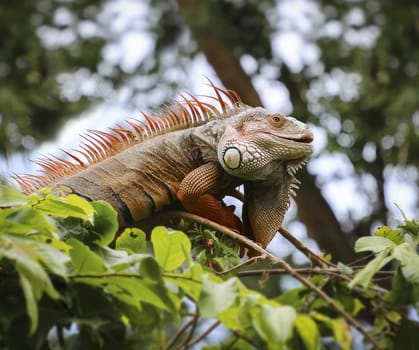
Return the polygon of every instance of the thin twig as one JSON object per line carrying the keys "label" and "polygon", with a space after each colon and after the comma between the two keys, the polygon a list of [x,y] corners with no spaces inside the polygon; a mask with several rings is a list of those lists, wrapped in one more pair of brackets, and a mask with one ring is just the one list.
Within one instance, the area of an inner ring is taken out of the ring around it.
{"label": "thin twig", "polygon": [[364,329],[360,323],[356,320],[331,298],[327,294],[298,272],[282,259],[276,257],[268,252],[257,244],[241,234],[237,233],[226,227],[196,215],[183,212],[170,211],[164,213],[170,217],[177,217],[186,218],[190,220],[213,228],[218,231],[231,237],[241,243],[270,259],[273,262],[278,264],[292,276],[298,280],[304,285],[315,293],[340,315],[350,324],[355,328],[378,350],[382,349],[375,339]]}
{"label": "thin twig", "polygon": [[[337,269],[329,269],[309,268],[296,268],[295,271],[302,274],[317,274],[335,276],[333,277],[341,278],[342,276]],[[238,272],[238,276],[242,277],[258,275],[265,274],[287,274],[288,272],[287,270],[283,269],[257,269],[255,270],[249,270]]]}
{"label": "thin twig", "polygon": [[358,259],[355,260],[347,264],[347,265],[351,267],[355,267],[355,265],[366,260],[368,260],[374,257],[374,255],[373,253],[369,253],[369,254],[363,256]]}
{"label": "thin twig", "polygon": [[326,265],[327,266],[335,267],[336,265],[329,261],[328,261],[319,255],[316,254],[300,241],[297,239],[288,231],[284,228],[282,227],[278,230],[281,234],[281,235],[285,238],[304,254],[313,263],[321,267]]}
{"label": "thin twig", "polygon": [[[329,275],[337,277],[352,280],[349,276],[342,275],[339,269],[335,268],[311,268],[298,268],[294,269],[299,273],[306,274],[318,274]],[[241,276],[251,275],[255,275],[269,273],[282,274],[288,272],[284,269],[271,269],[267,270],[265,269],[261,270],[248,270],[237,273]],[[395,271],[378,271],[374,274],[379,275],[383,275],[389,277],[393,276]]]}
{"label": "thin twig", "polygon": [[242,339],[254,347],[255,345],[251,339],[238,332],[239,331],[232,330],[232,332],[236,337],[237,339],[241,338]]}
{"label": "thin twig", "polygon": [[188,333],[187,337],[185,339],[179,347],[180,348],[181,348],[183,344],[183,347],[188,347],[190,341],[194,333],[198,322],[199,316],[198,312],[197,312],[193,320],[193,323],[191,328],[189,332]]}
{"label": "thin twig", "polygon": [[197,343],[203,339],[217,327],[221,324],[220,321],[216,321],[203,332],[199,335],[190,341],[187,345],[189,347]]}
{"label": "thin twig", "polygon": [[[351,277],[341,274],[338,269],[332,268],[328,269],[310,268],[296,268],[295,271],[302,274],[310,274],[327,275],[349,282],[353,279]],[[237,275],[240,277],[270,274],[286,274],[289,272],[284,269],[258,269],[254,270],[250,270],[238,272]],[[370,288],[377,292],[381,294],[387,293],[389,291],[377,286],[370,286]],[[378,274],[381,272],[379,271],[376,273]]]}
{"label": "thin twig", "polygon": [[182,335],[186,330],[188,328],[195,322],[195,316],[197,315],[193,315],[193,318],[188,321],[181,327],[180,327],[177,331],[172,337],[167,344],[165,348],[165,350],[168,350],[174,346],[179,339],[180,339]]}
{"label": "thin twig", "polygon": [[393,278],[390,276],[385,276],[383,277],[374,277],[374,282],[376,283],[390,280]]}
{"label": "thin twig", "polygon": [[265,259],[265,257],[263,256],[257,256],[250,258],[239,264],[227,270],[216,272],[217,275],[224,275],[237,270],[243,267],[251,264],[259,260]]}
{"label": "thin twig", "polygon": [[145,278],[137,273],[125,272],[113,272],[111,273],[105,273],[101,274],[89,273],[74,274],[69,276],[69,278],[75,279],[80,278],[95,278],[99,279],[103,278],[114,277],[133,278],[134,279],[143,279]]}

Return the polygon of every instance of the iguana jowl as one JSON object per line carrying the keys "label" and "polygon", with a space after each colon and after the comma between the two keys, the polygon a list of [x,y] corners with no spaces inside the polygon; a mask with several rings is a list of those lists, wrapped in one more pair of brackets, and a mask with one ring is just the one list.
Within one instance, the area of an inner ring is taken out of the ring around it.
{"label": "iguana jowl", "polygon": [[215,93],[214,99],[219,107],[190,95],[181,102],[176,102],[152,117],[145,115],[145,121],[127,120],[127,126],[118,125],[109,132],[90,130],[83,136],[85,140],[74,153],[65,152],[70,160],[48,157],[34,161],[43,167],[42,175],[14,175],[16,180],[27,193],[45,186],[53,186],[67,193],[75,193],[91,200],[106,200],[116,209],[120,223],[125,226],[143,220],[166,206],[179,200],[187,211],[203,216],[222,224],[238,229],[240,224],[231,207],[224,206],[220,200],[237,186],[244,184],[244,200],[243,217],[245,233],[265,248],[280,227],[285,213],[289,205],[289,199],[298,183],[294,176],[295,171],[304,164],[313,151],[311,144],[313,135],[306,125],[293,118],[277,113],[270,113],[265,108],[245,106],[235,93],[221,89],[210,83]]}

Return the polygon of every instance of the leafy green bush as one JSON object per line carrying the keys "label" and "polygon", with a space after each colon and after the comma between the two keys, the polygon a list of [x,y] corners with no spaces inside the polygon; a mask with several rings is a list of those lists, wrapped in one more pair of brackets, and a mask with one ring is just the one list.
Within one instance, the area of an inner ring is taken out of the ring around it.
{"label": "leafy green bush", "polygon": [[[0,347],[7,349],[185,349],[195,346],[208,349],[319,349],[334,341],[343,349],[350,349],[353,341],[351,326],[360,327],[353,317],[360,314],[373,325],[369,334],[375,346],[385,348],[394,346],[395,342],[407,349],[418,341],[417,324],[406,317],[406,310],[419,309],[419,258],[417,252],[419,241],[419,223],[407,220],[396,231],[386,227],[379,229],[374,237],[363,237],[355,244],[358,251],[371,251],[377,254],[365,267],[356,268],[342,265],[291,269],[292,275],[304,283],[300,286],[271,296],[260,286],[251,287],[248,275],[256,275],[258,280],[265,283],[269,276],[279,285],[277,277],[289,272],[288,265],[278,258],[262,265],[264,256],[243,263],[238,255],[238,244],[209,230],[192,224],[186,228],[192,235],[158,226],[154,229],[148,242],[145,233],[137,228],[128,228],[119,233],[115,211],[106,202],[89,202],[77,196],[57,197],[48,190],[26,196],[10,187],[1,187],[0,193]],[[374,278],[381,274],[393,275],[393,287],[388,290],[374,283]],[[395,271],[381,271],[391,261]]]}

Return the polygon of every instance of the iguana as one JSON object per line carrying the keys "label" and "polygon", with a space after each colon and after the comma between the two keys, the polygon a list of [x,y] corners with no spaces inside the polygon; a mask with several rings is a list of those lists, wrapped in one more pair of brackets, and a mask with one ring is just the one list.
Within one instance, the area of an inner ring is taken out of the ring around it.
{"label": "iguana", "polygon": [[[33,161],[42,167],[41,174],[15,174],[14,178],[25,192],[32,192],[44,186],[51,186],[63,193],[74,193],[90,200],[103,200],[109,202],[117,212],[120,224],[124,226],[139,222],[175,202],[180,201],[186,211],[200,215],[219,223],[242,231],[265,248],[280,227],[290,199],[299,183],[294,176],[295,171],[304,164],[313,151],[312,144],[313,134],[304,123],[278,113],[272,113],[261,107],[251,107],[244,104],[235,92],[217,87],[210,81],[215,96],[206,96],[206,101],[190,94],[182,95],[182,100],[174,102],[151,116],[144,113],[144,120],[128,119],[124,125],[117,125],[108,132],[89,130],[82,136],[85,141],[72,153],[65,150],[66,158],[52,156]],[[222,198],[232,192],[238,185],[244,185],[243,228],[240,221],[233,213],[234,207],[223,205]]]}

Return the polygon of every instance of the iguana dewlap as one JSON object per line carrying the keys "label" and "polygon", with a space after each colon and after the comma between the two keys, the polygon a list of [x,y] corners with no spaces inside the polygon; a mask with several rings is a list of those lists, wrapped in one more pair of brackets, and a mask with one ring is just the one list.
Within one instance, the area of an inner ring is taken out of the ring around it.
{"label": "iguana dewlap", "polygon": [[116,209],[121,226],[131,225],[149,217],[163,208],[179,200],[187,211],[206,217],[221,224],[238,229],[242,226],[233,212],[233,208],[224,206],[220,200],[237,186],[243,184],[245,198],[243,212],[246,233],[263,246],[267,245],[280,227],[290,199],[298,182],[294,177],[295,170],[302,166],[313,150],[310,144],[314,136],[304,123],[278,113],[272,113],[263,108],[244,105],[235,93],[217,88],[211,83],[215,93],[214,99],[220,107],[200,100],[192,96],[174,104],[153,117],[145,115],[145,121],[127,120],[127,126],[118,125],[109,132],[89,130],[84,136],[85,140],[74,153],[65,152],[69,158],[45,158],[35,161],[45,172],[41,175],[15,175],[16,180],[27,193],[45,186],[55,186],[91,200],[106,200]]}

